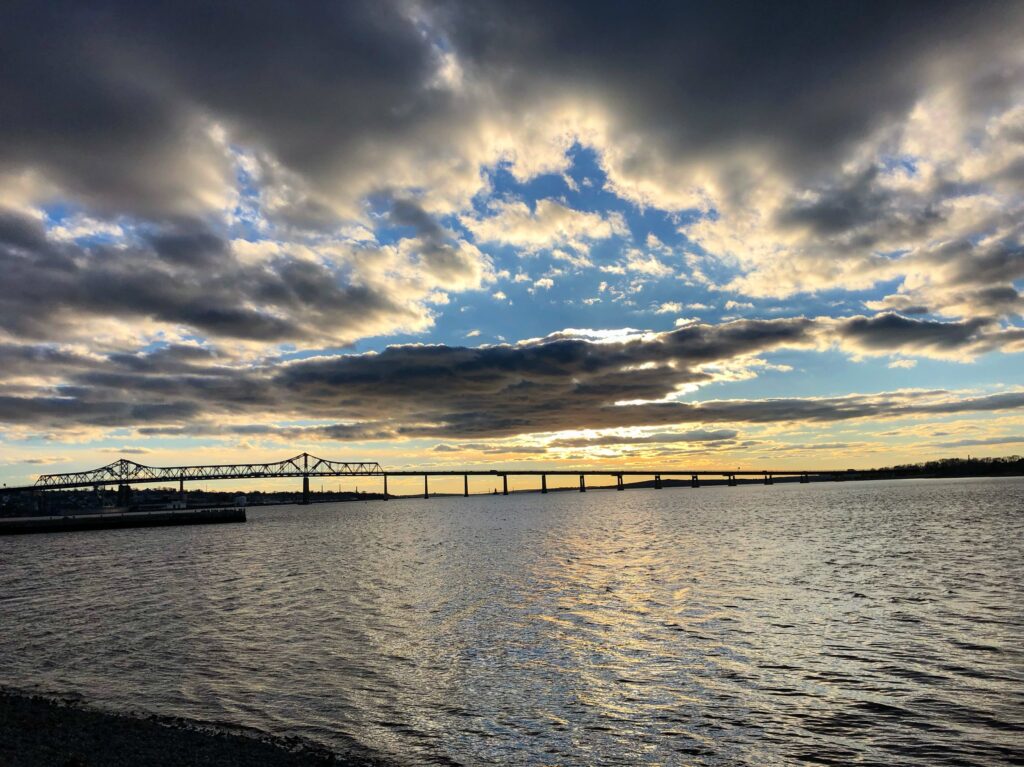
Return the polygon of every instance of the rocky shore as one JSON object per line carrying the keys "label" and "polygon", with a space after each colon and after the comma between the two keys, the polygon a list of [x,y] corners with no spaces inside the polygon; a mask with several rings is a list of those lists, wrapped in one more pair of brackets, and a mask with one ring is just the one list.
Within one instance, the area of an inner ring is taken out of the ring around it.
{"label": "rocky shore", "polygon": [[112,713],[66,698],[36,695],[15,690],[0,689],[0,764],[10,767],[114,767],[135,765],[221,767],[260,765],[271,767],[392,767],[391,763],[374,756],[354,743],[345,753],[337,753],[299,739],[282,739],[243,729],[225,728],[169,717]]}

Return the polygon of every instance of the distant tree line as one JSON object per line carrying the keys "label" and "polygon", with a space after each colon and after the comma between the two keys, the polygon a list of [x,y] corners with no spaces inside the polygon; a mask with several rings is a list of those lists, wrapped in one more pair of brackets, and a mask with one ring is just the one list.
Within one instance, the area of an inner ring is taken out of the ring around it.
{"label": "distant tree line", "polygon": [[947,458],[924,462],[865,470],[858,473],[867,477],[877,476],[924,477],[1009,476],[1024,475],[1024,456],[1013,455],[1004,457],[966,458]]}

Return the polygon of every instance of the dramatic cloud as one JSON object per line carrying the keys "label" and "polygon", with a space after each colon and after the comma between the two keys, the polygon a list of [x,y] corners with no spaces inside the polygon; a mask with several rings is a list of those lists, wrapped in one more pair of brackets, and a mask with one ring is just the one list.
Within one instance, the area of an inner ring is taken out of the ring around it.
{"label": "dramatic cloud", "polygon": [[956,322],[932,321],[906,317],[893,313],[886,313],[872,317],[858,316],[831,322],[838,344],[851,352],[865,354],[884,354],[899,353],[940,358],[962,359],[993,350],[1012,352],[1024,350],[1024,328],[1001,328],[990,318],[978,318]]}
{"label": "dramatic cloud", "polygon": [[[817,422],[1012,410],[1020,394],[912,393],[899,387],[928,384],[917,357],[961,365],[989,354],[1024,352],[1024,7],[1010,3],[723,3],[652,4],[355,0],[351,2],[14,2],[1,9],[0,270],[0,423],[19,436],[78,428],[94,435],[125,428],[152,439],[229,435],[343,440],[467,440],[594,429],[622,433],[557,437],[568,448],[737,439],[732,423]],[[889,394],[729,400],[728,386],[762,375],[836,376],[810,392],[850,391],[827,366],[839,350],[848,365],[875,365]],[[476,337],[535,340],[475,348],[452,345]],[[659,324],[650,332],[624,330],[640,317]]]}
{"label": "dramatic cloud", "polygon": [[[470,244],[449,242],[438,228],[428,227],[389,250],[335,249],[319,261],[281,252],[255,263],[238,257],[227,242],[198,223],[179,222],[117,244],[78,245],[49,239],[38,221],[10,214],[0,216],[0,268],[15,289],[0,293],[0,330],[16,338],[57,340],[96,336],[96,326],[106,324],[108,337],[122,333],[135,341],[161,328],[266,343],[300,340],[343,343],[396,330],[423,330],[433,322],[428,303],[437,300],[439,289],[458,290],[478,288],[491,278],[489,261]],[[376,273],[364,272],[360,266],[371,261]],[[109,324],[111,320],[126,321],[118,329]]]}
{"label": "dramatic cloud", "polygon": [[[47,430],[71,423],[96,427],[138,427],[146,435],[260,434],[346,441],[424,437],[491,438],[578,430],[707,423],[827,422],[851,419],[1014,409],[1024,406],[1024,394],[1015,392],[964,398],[930,390],[844,397],[685,401],[683,393],[710,383],[748,377],[763,363],[758,356],[775,349],[812,348],[852,332],[861,344],[874,327],[869,321],[852,321],[844,325],[805,319],[739,320],[719,325],[691,324],[670,332],[613,334],[570,331],[519,344],[471,348],[436,345],[391,346],[379,353],[317,357],[284,363],[270,361],[244,368],[222,364],[210,351],[180,346],[146,355],[111,355],[105,360],[64,365],[61,353],[6,348],[5,355],[17,360],[35,360],[41,372],[60,364],[70,371],[59,383],[42,376],[33,387],[14,381],[0,391],[0,422]],[[562,442],[564,446],[731,439],[735,431],[715,429],[649,436]],[[231,425],[237,418],[327,422],[316,426]],[[904,330],[903,344],[933,344],[936,329],[925,326],[919,336]]]}
{"label": "dramatic cloud", "polygon": [[586,437],[557,439],[549,443],[548,447],[571,448],[592,447],[599,446],[642,445],[662,443],[715,443],[732,441],[737,435],[738,431],[727,429],[716,430],[694,430],[682,432],[664,432],[640,436],[609,434],[598,437]]}

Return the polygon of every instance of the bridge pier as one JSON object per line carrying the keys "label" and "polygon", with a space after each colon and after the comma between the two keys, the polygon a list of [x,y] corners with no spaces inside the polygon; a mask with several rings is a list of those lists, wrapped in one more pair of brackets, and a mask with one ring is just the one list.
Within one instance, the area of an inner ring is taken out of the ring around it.
{"label": "bridge pier", "polygon": [[130,502],[130,492],[131,494],[130,486],[126,484],[122,484],[118,486],[117,497],[117,505],[122,506],[127,506]]}
{"label": "bridge pier", "polygon": [[621,474],[616,475],[617,482],[616,491],[624,491],[623,475]]}
{"label": "bridge pier", "polygon": [[582,493],[586,492],[586,488],[584,475],[580,473],[579,478],[579,491]]}
{"label": "bridge pier", "polygon": [[305,451],[302,455],[303,461],[303,476],[302,499],[302,505],[309,505],[309,477],[308,470],[309,454]]}
{"label": "bridge pier", "polygon": [[423,477],[424,481],[424,499],[429,499],[428,479],[428,475],[424,473]]}
{"label": "bridge pier", "polygon": [[733,474],[727,474],[727,486],[736,486],[737,484],[736,476]]}
{"label": "bridge pier", "polygon": [[468,484],[468,474],[464,474],[464,497],[468,497],[469,495]]}
{"label": "bridge pier", "polygon": [[773,478],[771,474],[767,473],[765,473],[764,478],[764,484],[767,485],[772,485],[773,483]]}
{"label": "bridge pier", "polygon": [[546,475],[542,474],[541,477],[542,481],[541,486],[541,494],[547,494],[548,490],[547,491]]}
{"label": "bridge pier", "polygon": [[803,473],[800,478],[800,483],[808,483],[810,482],[808,473]]}
{"label": "bridge pier", "polygon": [[503,495],[507,496],[509,494],[508,489],[508,483],[507,474],[502,476],[503,480]]}
{"label": "bridge pier", "polygon": [[389,500],[388,485],[388,479],[387,474],[383,474],[383,492],[384,500]]}
{"label": "bridge pier", "polygon": [[659,490],[663,488],[663,485],[661,475],[655,475],[654,480],[654,488]]}

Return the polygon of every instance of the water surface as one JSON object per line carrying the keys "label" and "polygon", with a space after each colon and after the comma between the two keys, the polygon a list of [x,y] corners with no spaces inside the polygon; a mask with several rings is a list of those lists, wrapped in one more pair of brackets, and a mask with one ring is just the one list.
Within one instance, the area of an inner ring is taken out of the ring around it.
{"label": "water surface", "polygon": [[510,495],[251,509],[248,524],[0,537],[0,684],[79,694],[106,705],[252,726],[275,734],[307,736],[329,745],[349,734],[368,746],[416,762],[475,764],[836,764],[987,765],[1024,764],[1024,479],[904,481]]}

